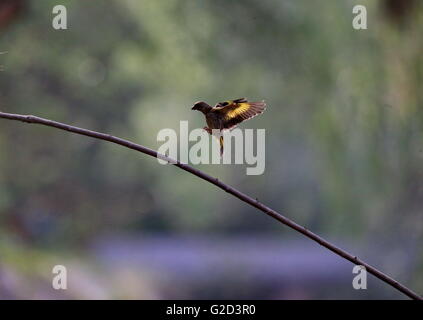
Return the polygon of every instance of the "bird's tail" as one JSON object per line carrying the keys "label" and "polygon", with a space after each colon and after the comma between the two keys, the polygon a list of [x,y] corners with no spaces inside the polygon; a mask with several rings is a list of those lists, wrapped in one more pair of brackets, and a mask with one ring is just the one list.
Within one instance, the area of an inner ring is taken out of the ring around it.
{"label": "bird's tail", "polygon": [[220,142],[220,154],[221,158],[223,156],[224,148],[224,143],[223,136],[220,136],[219,140]]}

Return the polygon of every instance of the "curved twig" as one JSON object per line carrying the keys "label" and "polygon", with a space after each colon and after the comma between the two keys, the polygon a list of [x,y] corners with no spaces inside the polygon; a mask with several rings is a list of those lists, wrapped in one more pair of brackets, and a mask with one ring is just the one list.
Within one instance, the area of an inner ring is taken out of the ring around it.
{"label": "curved twig", "polygon": [[179,161],[170,158],[144,146],[107,134],[81,128],[42,118],[30,115],[23,115],[6,113],[0,112],[0,118],[38,124],[47,126],[98,139],[107,141],[138,151],[156,158],[162,159],[196,176],[213,184],[246,203],[260,210],[285,225],[297,231],[338,255],[354,264],[364,266],[367,271],[389,285],[411,298],[418,300],[423,300],[420,296],[402,284],[355,256],[338,247],[302,226],[298,224],[263,204],[257,200],[252,198],[232,187],[205,173]]}

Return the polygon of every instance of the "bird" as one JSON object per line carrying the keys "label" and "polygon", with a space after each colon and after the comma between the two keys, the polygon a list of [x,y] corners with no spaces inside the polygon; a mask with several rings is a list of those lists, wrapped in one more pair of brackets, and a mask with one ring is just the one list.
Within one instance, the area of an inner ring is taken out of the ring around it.
{"label": "bird", "polygon": [[206,131],[211,135],[216,132],[211,130],[218,130],[217,138],[219,139],[220,145],[220,156],[223,157],[223,137],[220,133],[226,130],[229,131],[233,129],[242,122],[250,119],[264,112],[266,108],[266,104],[264,101],[256,102],[248,102],[246,98],[240,98],[238,99],[225,101],[217,103],[214,107],[203,101],[198,101],[193,105],[192,110],[196,110],[201,112],[205,115],[207,126],[203,128]]}

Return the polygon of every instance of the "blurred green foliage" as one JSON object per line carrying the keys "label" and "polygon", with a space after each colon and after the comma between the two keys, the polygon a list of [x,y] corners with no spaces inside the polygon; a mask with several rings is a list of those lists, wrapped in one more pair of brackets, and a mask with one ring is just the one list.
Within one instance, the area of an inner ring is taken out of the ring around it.
{"label": "blurred green foliage", "polygon": [[[58,32],[51,27],[53,1],[26,1],[25,10],[16,22],[1,31],[0,51],[7,51],[0,59],[4,69],[0,74],[0,110],[13,113],[32,114],[130,139],[152,148],[157,148],[156,134],[163,128],[179,128],[179,120],[189,120],[191,128],[203,127],[203,119],[189,107],[199,99],[213,103],[230,98],[247,97],[252,100],[266,99],[268,111],[243,127],[266,128],[266,170],[263,176],[246,176],[242,165],[221,166],[203,165],[199,168],[253,196],[327,238],[342,239],[372,248],[384,245],[374,258],[383,270],[390,272],[417,290],[423,291],[422,219],[423,187],[423,44],[421,33],[423,26],[423,6],[418,2],[402,28],[387,18],[380,1],[368,2],[368,30],[357,31],[352,28],[352,7],[361,1],[275,1],[174,0],[158,1],[67,1],[68,30]],[[271,233],[285,237],[300,237],[212,186],[170,166],[160,166],[155,160],[113,145],[45,128],[0,120],[0,233],[9,246],[22,246],[47,252],[65,247],[75,253],[100,236],[117,233],[132,234],[159,232],[173,234],[254,234]],[[399,261],[405,261],[399,268],[391,267]],[[19,248],[16,254],[26,263]]]}

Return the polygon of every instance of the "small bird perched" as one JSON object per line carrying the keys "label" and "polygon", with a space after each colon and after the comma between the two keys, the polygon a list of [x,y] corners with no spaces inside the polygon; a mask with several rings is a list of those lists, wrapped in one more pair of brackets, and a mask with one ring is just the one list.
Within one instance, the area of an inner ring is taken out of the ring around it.
{"label": "small bird perched", "polygon": [[[264,101],[258,102],[248,102],[244,97],[239,99],[226,101],[217,103],[213,108],[207,103],[202,101],[196,102],[192,108],[192,110],[197,110],[203,113],[206,118],[207,127],[203,128],[210,134],[212,134],[212,130],[216,129],[221,131],[234,129],[239,123],[250,119],[261,113],[266,109],[266,105]],[[223,156],[223,136],[219,134],[220,148],[220,155]]]}

